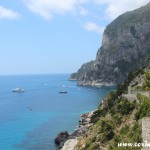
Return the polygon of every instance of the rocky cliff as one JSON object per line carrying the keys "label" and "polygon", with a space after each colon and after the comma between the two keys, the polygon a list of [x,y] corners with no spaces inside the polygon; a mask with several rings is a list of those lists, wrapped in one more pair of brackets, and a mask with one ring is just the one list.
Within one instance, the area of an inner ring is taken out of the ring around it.
{"label": "rocky cliff", "polygon": [[107,85],[118,84],[124,81],[124,80],[128,76],[129,72],[137,70],[137,69],[148,65],[148,61],[147,61],[146,57],[150,55],[150,3],[145,6],[140,8],[133,11],[127,12],[120,16],[107,26],[104,32],[103,36],[102,45],[99,49],[97,53],[95,61],[90,62],[85,64],[79,69],[77,73],[71,75],[71,79],[77,79],[79,85],[89,85],[94,86]]}
{"label": "rocky cliff", "polygon": [[[130,73],[127,79],[119,86],[118,86],[116,91],[111,91],[103,100],[96,111],[92,112],[90,116],[89,115],[90,113],[84,115],[89,117],[87,121],[87,117],[83,117],[85,118],[79,122],[79,128],[73,133],[74,135],[69,141],[65,142],[64,146],[62,150],[125,150],[123,149],[132,150],[150,150],[150,145],[146,144],[150,142],[150,125],[149,127],[150,121],[150,66],[144,69],[140,69],[133,73]],[[129,143],[123,146],[122,143]],[[140,143],[146,143],[142,146]],[[84,133],[83,131],[84,128]]]}
{"label": "rocky cliff", "polygon": [[84,80],[85,77],[89,77],[92,76],[88,73],[92,73],[91,72],[94,68],[94,61],[89,61],[91,62],[88,62],[82,65],[80,69],[79,69],[77,73],[75,73],[71,74],[70,79],[73,80],[77,80],[81,81]]}

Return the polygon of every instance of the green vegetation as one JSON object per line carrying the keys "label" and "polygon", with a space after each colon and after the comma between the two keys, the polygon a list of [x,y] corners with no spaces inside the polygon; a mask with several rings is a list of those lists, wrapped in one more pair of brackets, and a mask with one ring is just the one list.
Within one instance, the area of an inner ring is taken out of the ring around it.
{"label": "green vegetation", "polygon": [[99,148],[99,144],[97,143],[93,143],[90,145],[91,146],[86,149],[88,150],[97,150]]}
{"label": "green vegetation", "polygon": [[141,133],[142,132],[141,129],[141,125],[137,122],[136,121],[133,125],[133,126],[128,125],[124,125],[120,130],[115,136],[109,145],[108,150],[122,150],[120,149],[135,150],[133,149],[138,150],[142,149],[140,148],[142,147],[137,148],[139,147],[133,148],[135,147],[123,147],[125,148],[118,147],[118,143],[138,143],[142,142]]}
{"label": "green vegetation", "polygon": [[90,130],[90,134],[89,135],[84,137],[85,141],[85,147],[81,149],[84,150],[93,150],[94,148],[93,149],[94,146],[97,147],[101,145],[103,147],[107,147],[105,146],[109,145],[109,149],[113,149],[118,146],[116,145],[117,143],[133,141],[134,142],[140,139],[141,139],[141,134],[138,133],[141,131],[141,127],[140,124],[137,128],[137,130],[134,130],[134,135],[138,134],[136,135],[138,136],[133,136],[132,131],[134,126],[132,127],[131,127],[127,125],[123,126],[124,124],[124,120],[127,120],[133,112],[133,111],[136,107],[136,102],[130,102],[125,98],[124,97],[118,98],[115,101],[116,96],[115,92],[111,92],[107,97],[107,102],[108,102],[104,109],[101,104],[101,106],[99,106],[99,109],[93,114],[91,122],[94,123],[94,124]]}
{"label": "green vegetation", "polygon": [[146,117],[150,116],[150,97],[145,96],[140,94],[138,94],[137,97],[139,100],[139,105],[135,114],[135,119],[138,120],[144,117]]}
{"label": "green vegetation", "polygon": [[[147,92],[149,91],[149,87],[150,73],[148,69],[147,68],[143,68],[141,69],[140,69],[134,73],[130,73],[127,80],[122,84],[118,86],[117,90],[115,91],[111,91],[106,97],[100,105],[91,118],[91,123],[93,123],[93,125],[89,128],[88,132],[84,135],[78,144],[77,149],[82,150],[96,150],[100,149],[117,150],[125,150],[123,149],[132,150],[139,150],[142,148],[140,147],[118,147],[118,143],[140,143],[142,142],[142,138],[141,136],[142,132],[141,125],[141,119],[144,117],[150,116],[150,97],[142,94],[142,92]],[[137,93],[137,100],[133,101],[129,101],[127,98],[122,95],[123,94],[127,93],[127,89],[130,84],[136,77],[137,79],[142,78],[139,82],[135,82],[132,86],[136,89],[139,85],[140,83],[140,89],[141,93]],[[143,89],[144,91],[141,90]]]}
{"label": "green vegetation", "polygon": [[115,106],[111,108],[110,112],[112,116],[116,113],[118,113],[123,116],[124,115],[128,115],[135,107],[136,106],[136,102],[130,102],[125,98],[123,97],[117,100],[119,101],[115,104],[117,105],[113,105]]}
{"label": "green vegetation", "polygon": [[107,113],[112,107],[114,104],[115,99],[116,101],[117,96],[116,92],[112,91],[106,96],[106,99],[104,100],[104,104],[105,102],[107,107],[102,108],[102,104],[97,108],[99,109],[95,111],[91,118],[91,122],[94,123],[96,123],[99,119],[101,117],[105,117]]}
{"label": "green vegetation", "polygon": [[145,75],[144,81],[142,87],[143,90],[146,91],[150,91],[150,72],[146,72]]}

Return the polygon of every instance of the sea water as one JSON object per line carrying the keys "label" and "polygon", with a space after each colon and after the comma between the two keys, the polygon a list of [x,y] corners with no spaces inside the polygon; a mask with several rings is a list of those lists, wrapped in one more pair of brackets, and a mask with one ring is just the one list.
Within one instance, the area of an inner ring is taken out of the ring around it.
{"label": "sea water", "polygon": [[[62,75],[20,75],[4,76],[0,76],[0,150],[55,150],[56,148],[54,143],[54,139],[60,131],[64,131],[73,132],[77,125],[81,115],[82,114],[96,109],[99,104],[104,97],[110,90],[114,90],[114,87],[105,87],[97,88],[85,87],[77,86],[76,82],[68,80],[69,76],[67,73]],[[22,87],[26,92],[20,93],[12,92],[12,88],[13,89],[18,87]],[[60,94],[61,91],[67,91],[67,94]]]}

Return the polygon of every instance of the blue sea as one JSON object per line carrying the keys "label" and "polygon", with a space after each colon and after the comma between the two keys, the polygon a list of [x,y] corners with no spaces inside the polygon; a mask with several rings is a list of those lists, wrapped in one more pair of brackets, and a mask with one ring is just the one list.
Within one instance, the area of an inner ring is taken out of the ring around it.
{"label": "blue sea", "polygon": [[[104,97],[110,90],[114,90],[114,87],[107,87],[97,88],[85,87],[77,86],[75,81],[68,81],[69,74],[59,75],[20,75],[4,76],[0,76],[0,150],[55,150],[56,148],[54,143],[54,139],[60,131],[66,130],[70,132],[73,132],[77,125],[80,118],[80,115],[89,111],[95,110],[101,101]],[[12,92],[12,88],[13,89],[17,87],[21,87],[25,89],[25,93],[18,93]],[[67,91],[67,94],[60,94],[59,91]]]}

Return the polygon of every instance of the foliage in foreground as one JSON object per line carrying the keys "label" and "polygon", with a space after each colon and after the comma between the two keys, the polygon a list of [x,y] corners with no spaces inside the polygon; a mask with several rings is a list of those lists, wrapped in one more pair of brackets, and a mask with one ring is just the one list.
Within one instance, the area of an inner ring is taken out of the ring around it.
{"label": "foliage in foreground", "polygon": [[[121,95],[127,93],[127,90],[129,85],[135,77],[139,76],[140,75],[144,78],[143,83],[141,87],[141,91],[142,89],[144,93],[145,92],[149,91],[150,84],[150,73],[145,71],[144,69],[141,69],[134,73],[130,73],[128,78],[123,84],[118,86],[116,92],[112,91],[107,96],[104,100],[103,104],[100,104],[97,111],[95,111],[91,119],[91,123],[93,123],[93,125],[89,128],[88,132],[84,135],[80,141],[77,146],[77,149],[82,150],[96,150],[100,149],[117,150],[125,150],[123,149],[132,150],[139,150],[142,148],[140,147],[118,147],[118,143],[141,143],[142,139],[141,135],[142,133],[141,128],[141,118],[150,116],[150,97],[146,96],[143,95],[142,92],[137,94],[137,101],[130,101],[125,97]],[[138,83],[134,83],[134,87],[138,86]]]}

